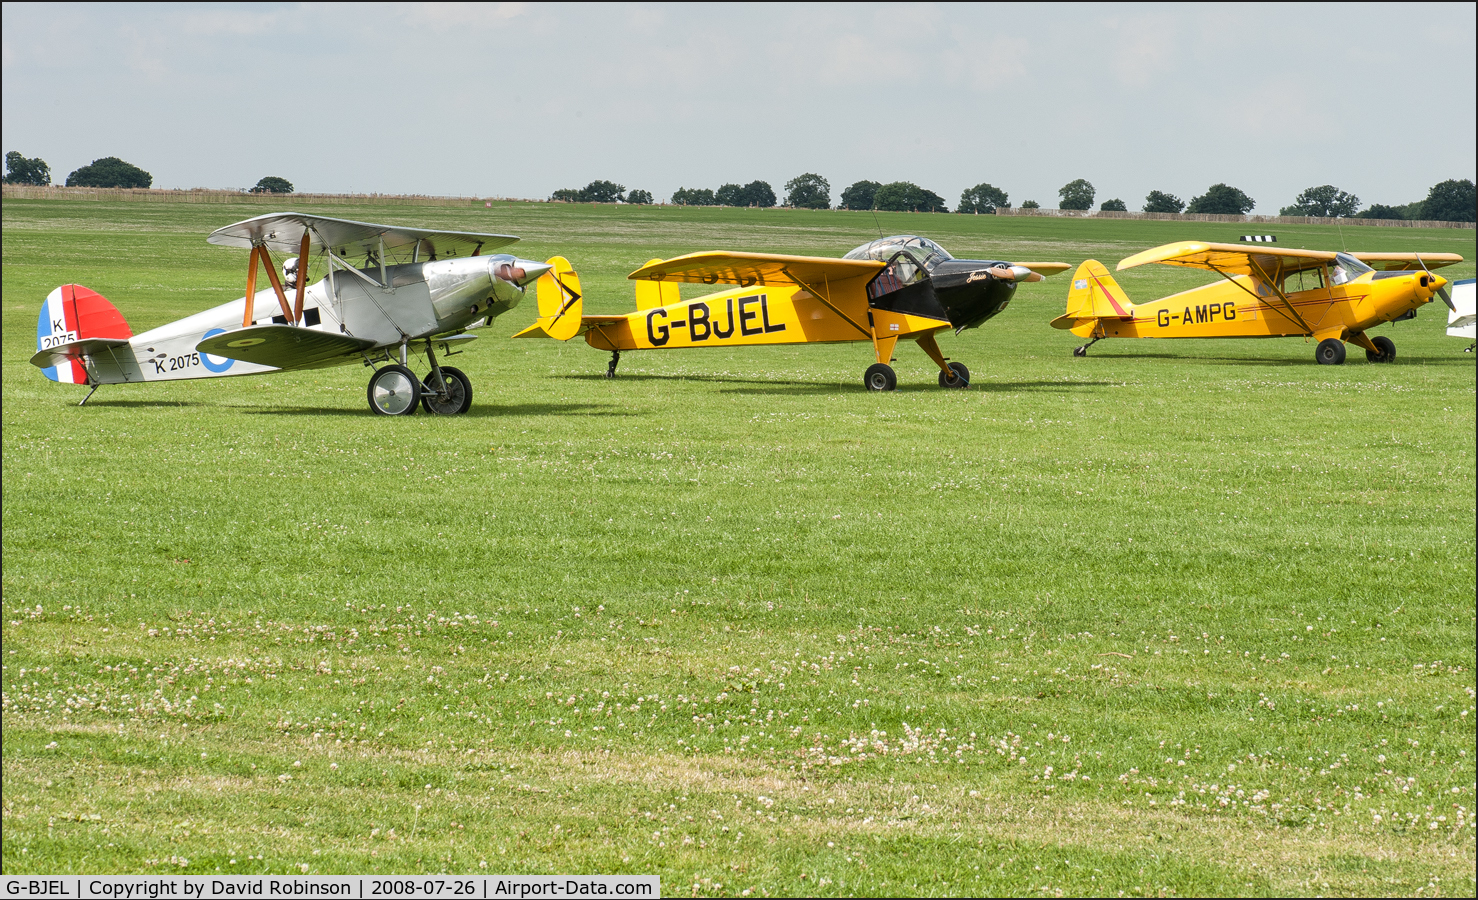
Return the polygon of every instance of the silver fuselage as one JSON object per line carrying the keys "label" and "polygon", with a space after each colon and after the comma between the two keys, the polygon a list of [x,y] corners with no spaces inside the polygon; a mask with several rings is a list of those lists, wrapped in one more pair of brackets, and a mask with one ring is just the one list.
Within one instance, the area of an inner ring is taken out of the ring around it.
{"label": "silver fuselage", "polygon": [[[350,335],[375,342],[375,349],[462,331],[514,309],[523,299],[523,286],[493,274],[504,264],[542,272],[547,266],[503,254],[347,270],[338,269],[306,289],[301,327]],[[221,377],[274,372],[276,368],[200,353],[195,347],[205,338],[243,327],[245,297],[131,337],[129,346],[91,356],[88,367],[94,382],[113,383]],[[287,323],[275,291],[270,288],[255,293],[252,324]],[[320,364],[334,365],[358,362],[358,355]],[[295,290],[286,290],[289,303],[294,301]]]}

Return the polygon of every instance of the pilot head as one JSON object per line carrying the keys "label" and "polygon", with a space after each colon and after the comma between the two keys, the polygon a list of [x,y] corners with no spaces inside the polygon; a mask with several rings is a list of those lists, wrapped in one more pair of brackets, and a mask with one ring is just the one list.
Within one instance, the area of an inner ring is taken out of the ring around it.
{"label": "pilot head", "polygon": [[297,271],[299,260],[294,257],[285,261],[283,265],[283,282],[285,287],[290,288],[296,288]]}

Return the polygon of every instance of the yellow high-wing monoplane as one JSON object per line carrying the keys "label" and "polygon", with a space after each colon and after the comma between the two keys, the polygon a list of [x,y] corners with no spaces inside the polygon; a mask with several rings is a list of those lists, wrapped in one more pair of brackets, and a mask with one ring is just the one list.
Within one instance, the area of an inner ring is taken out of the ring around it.
{"label": "yellow high-wing monoplane", "polygon": [[1446,253],[1353,253],[1269,248],[1189,241],[1164,245],[1126,258],[1117,265],[1119,271],[1150,263],[1205,269],[1217,273],[1224,280],[1141,305],[1134,305],[1101,263],[1089,259],[1078,268],[1069,291],[1066,314],[1052,321],[1053,326],[1092,340],[1072,352],[1083,357],[1092,344],[1107,337],[1170,338],[1305,336],[1318,341],[1314,356],[1320,364],[1335,365],[1345,362],[1347,340],[1365,349],[1371,362],[1393,362],[1395,345],[1387,336],[1368,337],[1367,330],[1383,323],[1413,317],[1416,309],[1438,295],[1451,309],[1452,301],[1445,288],[1447,281],[1429,270],[1462,262],[1461,255]]}
{"label": "yellow high-wing monoplane", "polygon": [[[514,337],[551,337],[565,341],[583,333],[589,345],[612,353],[606,377],[614,377],[621,351],[830,342],[871,341],[878,361],[865,372],[864,383],[869,390],[894,390],[897,376],[889,364],[899,339],[914,340],[940,368],[939,385],[959,389],[969,386],[969,369],[944,357],[934,337],[941,330],[974,328],[1006,308],[1019,283],[1069,269],[1066,263],[1019,263],[955,259],[931,239],[901,234],[864,244],[840,259],[721,251],[694,253],[668,260],[653,259],[627,277],[637,281],[637,311],[620,316],[583,315],[578,277],[562,256],[548,260],[554,268],[538,281],[539,320]],[[732,289],[685,301],[679,298],[678,282],[739,285]]]}

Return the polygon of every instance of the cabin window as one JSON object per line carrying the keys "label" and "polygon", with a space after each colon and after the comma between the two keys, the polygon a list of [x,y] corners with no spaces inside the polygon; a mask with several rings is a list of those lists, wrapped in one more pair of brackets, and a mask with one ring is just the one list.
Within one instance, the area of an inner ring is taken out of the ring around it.
{"label": "cabin window", "polygon": [[922,281],[927,277],[923,268],[908,253],[898,252],[889,263],[867,286],[869,300],[875,300],[915,283]]}
{"label": "cabin window", "polygon": [[305,325],[310,326],[318,326],[321,322],[321,316],[318,308],[314,307],[303,310],[303,320]]}
{"label": "cabin window", "polygon": [[1330,278],[1331,283],[1335,285],[1343,285],[1358,278],[1364,274],[1373,271],[1373,269],[1351,255],[1342,252],[1336,254],[1336,262],[1331,271]]}
{"label": "cabin window", "polygon": [[1312,290],[1318,290],[1324,288],[1323,277],[1323,266],[1286,274],[1283,283],[1283,293],[1289,294]]}

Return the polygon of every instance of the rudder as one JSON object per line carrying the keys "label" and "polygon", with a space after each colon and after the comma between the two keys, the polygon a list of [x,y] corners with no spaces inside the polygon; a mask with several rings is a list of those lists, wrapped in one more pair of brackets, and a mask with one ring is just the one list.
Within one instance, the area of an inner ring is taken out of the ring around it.
{"label": "rudder", "polygon": [[[103,296],[81,285],[67,284],[54,289],[44,301],[38,320],[37,350],[41,351],[84,340],[96,338],[115,340],[125,340],[132,337],[131,330],[121,313]],[[84,384],[89,381],[81,360],[74,359],[41,369],[48,379],[58,382]]]}
{"label": "rudder", "polygon": [[1098,319],[1133,319],[1133,304],[1106,268],[1100,262],[1090,259],[1081,264],[1075,272],[1068,295],[1065,314],[1050,323],[1057,328],[1067,330],[1085,326],[1091,327]]}
{"label": "rudder", "polygon": [[554,256],[546,261],[552,268],[541,276],[535,285],[539,316],[534,324],[514,335],[514,337],[549,337],[558,340],[569,340],[580,331],[583,297],[578,275],[567,259],[561,256]]}

